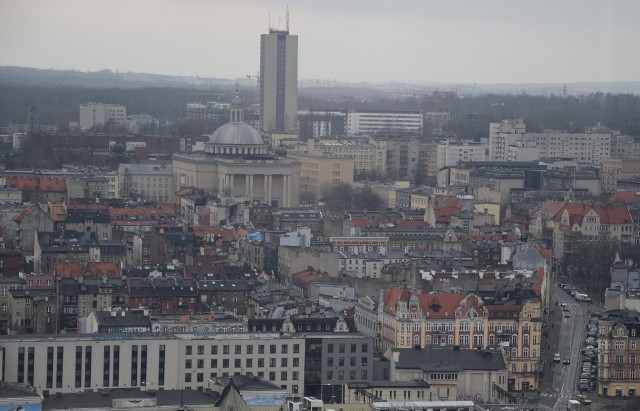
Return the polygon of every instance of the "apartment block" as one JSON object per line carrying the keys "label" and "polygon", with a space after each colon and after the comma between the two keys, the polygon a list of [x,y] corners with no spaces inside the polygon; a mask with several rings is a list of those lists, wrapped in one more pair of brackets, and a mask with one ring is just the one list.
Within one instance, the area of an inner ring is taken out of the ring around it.
{"label": "apartment block", "polygon": [[400,132],[421,133],[423,125],[423,114],[419,111],[405,111],[383,110],[352,110],[347,113],[347,135],[368,134],[372,134],[378,132]]}
{"label": "apartment block", "polygon": [[94,127],[101,126],[122,126],[125,124],[126,116],[126,106],[114,104],[90,103],[79,105],[79,125],[82,130],[88,130]]}

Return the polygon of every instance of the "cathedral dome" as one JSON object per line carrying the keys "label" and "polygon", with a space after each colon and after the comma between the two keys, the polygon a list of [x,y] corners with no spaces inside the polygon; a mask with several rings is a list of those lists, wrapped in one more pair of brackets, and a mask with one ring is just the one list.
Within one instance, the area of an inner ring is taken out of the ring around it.
{"label": "cathedral dome", "polygon": [[211,144],[228,146],[231,145],[263,145],[264,143],[260,134],[256,129],[243,122],[230,122],[219,127],[213,134],[209,136],[209,143]]}

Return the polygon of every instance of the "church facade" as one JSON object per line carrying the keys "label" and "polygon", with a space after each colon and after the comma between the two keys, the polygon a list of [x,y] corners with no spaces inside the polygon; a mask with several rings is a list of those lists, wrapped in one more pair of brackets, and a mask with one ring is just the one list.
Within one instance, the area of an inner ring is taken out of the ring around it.
{"label": "church facade", "polygon": [[236,93],[236,98],[232,101],[230,111],[230,122],[220,127],[211,135],[205,145],[204,151],[176,153],[173,156],[173,170],[177,190],[191,186],[200,188],[224,198],[240,201],[257,201],[280,207],[296,207],[299,203],[300,162],[294,159],[279,156],[272,153],[268,145],[264,143],[258,131],[244,122],[244,112],[242,104]]}

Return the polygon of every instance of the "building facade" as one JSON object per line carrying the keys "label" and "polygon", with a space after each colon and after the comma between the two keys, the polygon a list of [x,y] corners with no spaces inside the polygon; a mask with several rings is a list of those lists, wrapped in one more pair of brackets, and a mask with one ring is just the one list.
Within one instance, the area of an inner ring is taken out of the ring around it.
{"label": "building facade", "polygon": [[79,105],[79,125],[82,130],[88,130],[97,126],[107,126],[111,125],[116,126],[122,126],[125,124],[126,116],[126,106],[114,104],[90,103]]}
{"label": "building facade", "polygon": [[347,135],[370,134],[383,131],[421,133],[423,125],[423,117],[421,111],[404,111],[382,110],[350,110],[347,114]]}
{"label": "building facade", "polygon": [[277,206],[297,206],[299,201],[299,188],[300,164],[295,160],[279,157],[270,153],[268,146],[263,140],[258,131],[244,122],[244,110],[242,102],[236,93],[236,98],[231,102],[230,115],[230,122],[218,128],[204,145],[204,152],[175,153],[173,157],[173,171],[177,191],[189,187],[197,187],[207,193],[217,193],[220,197],[241,201],[257,201]]}
{"label": "building facade", "polygon": [[297,132],[297,105],[298,35],[290,35],[287,22],[287,30],[270,29],[268,34],[261,34],[260,65],[260,75],[259,79],[260,91],[260,130],[267,132]]}

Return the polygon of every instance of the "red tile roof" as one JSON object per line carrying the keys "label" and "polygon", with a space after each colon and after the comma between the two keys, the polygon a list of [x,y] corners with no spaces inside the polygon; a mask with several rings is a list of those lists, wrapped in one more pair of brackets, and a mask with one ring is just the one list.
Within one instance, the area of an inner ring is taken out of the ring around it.
{"label": "red tile roof", "polygon": [[7,177],[5,180],[5,184],[14,186],[21,191],[32,191],[55,192],[66,192],[66,184],[64,178],[55,178],[33,177]]}
{"label": "red tile roof", "polygon": [[561,221],[563,215],[566,210],[569,216],[569,225],[572,226],[575,224],[582,225],[583,220],[586,213],[586,209],[583,205],[575,203],[567,203],[558,210],[552,218],[552,220],[557,221]]}
{"label": "red tile roof", "polygon": [[592,209],[599,215],[601,224],[628,224],[632,223],[632,219],[630,214],[626,206],[622,205],[608,205],[604,206],[597,206],[589,207]]}
{"label": "red tile roof", "polygon": [[22,221],[22,219],[32,211],[35,206],[29,206],[20,211],[20,212],[13,217],[13,220],[16,221]]}
{"label": "red tile roof", "polygon": [[175,196],[179,197],[180,196],[192,194],[194,193],[196,188],[192,186],[181,189],[175,192]]}
{"label": "red tile roof", "polygon": [[83,275],[89,275],[95,277],[102,277],[117,278],[121,277],[122,272],[117,263],[88,263],[85,268],[83,264],[77,263],[56,263],[54,266],[54,270],[56,274],[62,277],[77,277]]}
{"label": "red tile roof", "polygon": [[436,222],[442,222],[449,223],[451,220],[451,214],[460,210],[464,204],[465,200],[459,198],[453,197],[447,197],[443,203],[441,199],[434,200],[434,210]]}
{"label": "red tile roof", "polygon": [[375,221],[371,220],[361,217],[352,217],[351,219],[352,223],[361,229],[365,229],[369,226],[377,227],[378,223]]}
{"label": "red tile roof", "polygon": [[408,301],[409,297],[409,290],[405,287],[394,287],[390,289],[383,292],[383,299],[384,311],[395,312],[397,308],[397,303],[399,299],[402,301]]}
{"label": "red tile roof", "polygon": [[156,207],[116,208],[109,208],[110,217],[112,221],[126,219],[134,217],[145,219],[158,218],[162,216],[174,216],[175,214],[172,204],[163,204]]}
{"label": "red tile roof", "polygon": [[317,271],[312,268],[293,274],[292,277],[294,279],[304,283],[308,283],[322,278],[328,277],[328,273],[326,272]]}
{"label": "red tile roof", "polygon": [[419,294],[418,297],[419,303],[422,310],[427,318],[454,318],[456,309],[459,305],[465,296],[464,294]]}
{"label": "red tile roof", "polygon": [[533,211],[531,215],[532,219],[536,219],[538,216],[542,216],[542,218],[547,220],[552,218],[566,203],[561,202],[557,202],[549,200],[547,200],[536,207]]}
{"label": "red tile roof", "polygon": [[608,198],[607,203],[640,203],[640,193],[635,191],[619,191]]}
{"label": "red tile roof", "polygon": [[542,267],[536,271],[535,276],[536,280],[534,284],[534,290],[537,296],[539,297],[543,294],[541,293],[542,289],[542,285],[544,278],[544,271],[545,271],[544,267]]}

